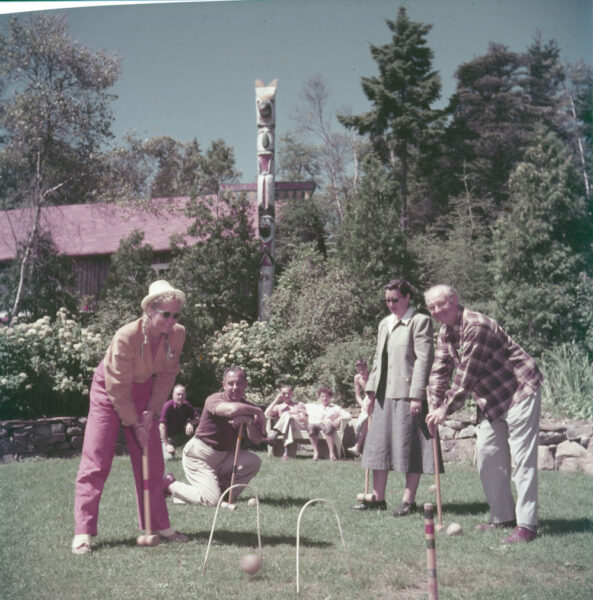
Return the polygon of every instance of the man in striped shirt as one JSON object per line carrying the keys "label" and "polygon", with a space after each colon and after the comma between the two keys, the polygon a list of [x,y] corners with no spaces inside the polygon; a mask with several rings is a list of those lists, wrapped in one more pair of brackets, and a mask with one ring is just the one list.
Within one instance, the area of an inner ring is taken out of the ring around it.
{"label": "man in striped shirt", "polygon": [[[456,291],[449,286],[440,284],[425,291],[426,305],[433,318],[442,324],[438,335],[437,346],[427,389],[428,402],[431,408],[426,420],[432,434],[450,413],[461,408],[471,393],[478,406],[477,449],[478,470],[490,510],[490,522],[476,526],[481,530],[516,526],[503,543],[529,542],[537,536],[537,467],[542,375],[531,356],[506,334],[493,319],[460,305]],[[515,506],[511,489],[511,474],[517,490],[517,502]]]}

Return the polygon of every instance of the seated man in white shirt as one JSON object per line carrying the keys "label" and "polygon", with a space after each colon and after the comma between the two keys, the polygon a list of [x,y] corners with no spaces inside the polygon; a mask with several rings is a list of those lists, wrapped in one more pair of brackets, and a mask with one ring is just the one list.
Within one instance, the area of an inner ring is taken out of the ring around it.
{"label": "seated man in white shirt", "polygon": [[320,432],[324,433],[326,440],[330,457],[330,460],[336,460],[335,445],[335,434],[340,425],[342,420],[349,421],[352,417],[350,413],[339,406],[330,402],[333,396],[333,392],[329,387],[322,386],[317,391],[317,396],[320,402],[306,404],[308,419],[308,424],[307,428],[310,440],[313,447],[313,460],[317,461],[319,457],[318,441]]}

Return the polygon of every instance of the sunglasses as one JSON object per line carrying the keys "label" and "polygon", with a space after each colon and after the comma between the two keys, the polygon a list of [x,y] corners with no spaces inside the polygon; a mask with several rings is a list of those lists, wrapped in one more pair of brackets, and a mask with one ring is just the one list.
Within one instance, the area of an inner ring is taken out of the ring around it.
{"label": "sunglasses", "polygon": [[163,316],[164,319],[169,319],[167,318],[171,317],[175,320],[178,320],[181,314],[182,313],[176,312],[178,313],[173,313],[170,311],[166,311],[155,307],[155,311],[159,313]]}
{"label": "sunglasses", "polygon": [[403,298],[387,298],[385,299],[386,303],[391,304],[389,303],[397,304]]}

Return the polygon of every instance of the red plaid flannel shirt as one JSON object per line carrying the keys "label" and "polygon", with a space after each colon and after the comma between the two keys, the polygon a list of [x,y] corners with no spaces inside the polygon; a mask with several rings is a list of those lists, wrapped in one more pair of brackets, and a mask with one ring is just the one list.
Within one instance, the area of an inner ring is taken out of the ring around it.
{"label": "red plaid flannel shirt", "polygon": [[478,404],[478,409],[490,422],[498,419],[514,404],[533,394],[541,384],[543,377],[532,358],[500,328],[496,321],[482,314],[459,306],[458,322],[453,326],[443,325],[439,331],[436,350],[427,388],[427,397],[432,408],[447,404],[447,415],[462,407],[471,393]]}

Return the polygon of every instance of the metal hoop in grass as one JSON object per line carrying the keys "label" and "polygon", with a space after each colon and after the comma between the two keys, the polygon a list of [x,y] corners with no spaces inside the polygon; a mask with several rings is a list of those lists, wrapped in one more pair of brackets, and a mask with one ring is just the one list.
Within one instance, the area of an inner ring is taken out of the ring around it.
{"label": "metal hoop in grass", "polygon": [[306,508],[313,503],[320,502],[328,505],[333,509],[336,519],[340,536],[346,557],[347,565],[351,577],[353,580],[353,575],[351,567],[350,560],[346,547],[340,522],[337,511],[333,503],[325,499],[312,499],[303,505],[298,517],[297,524],[296,555],[296,586],[297,594],[300,594],[299,559],[300,537],[300,524],[301,518]]}
{"label": "metal hoop in grass", "polygon": [[250,488],[254,495],[256,500],[256,519],[258,539],[258,544],[260,559],[263,559],[262,553],[261,534],[259,500],[256,490],[250,484],[234,484],[225,490],[221,495],[218,501],[213,521],[202,570],[202,575],[204,574],[206,567],[217,518],[222,503],[225,496],[230,493],[233,488]]}

